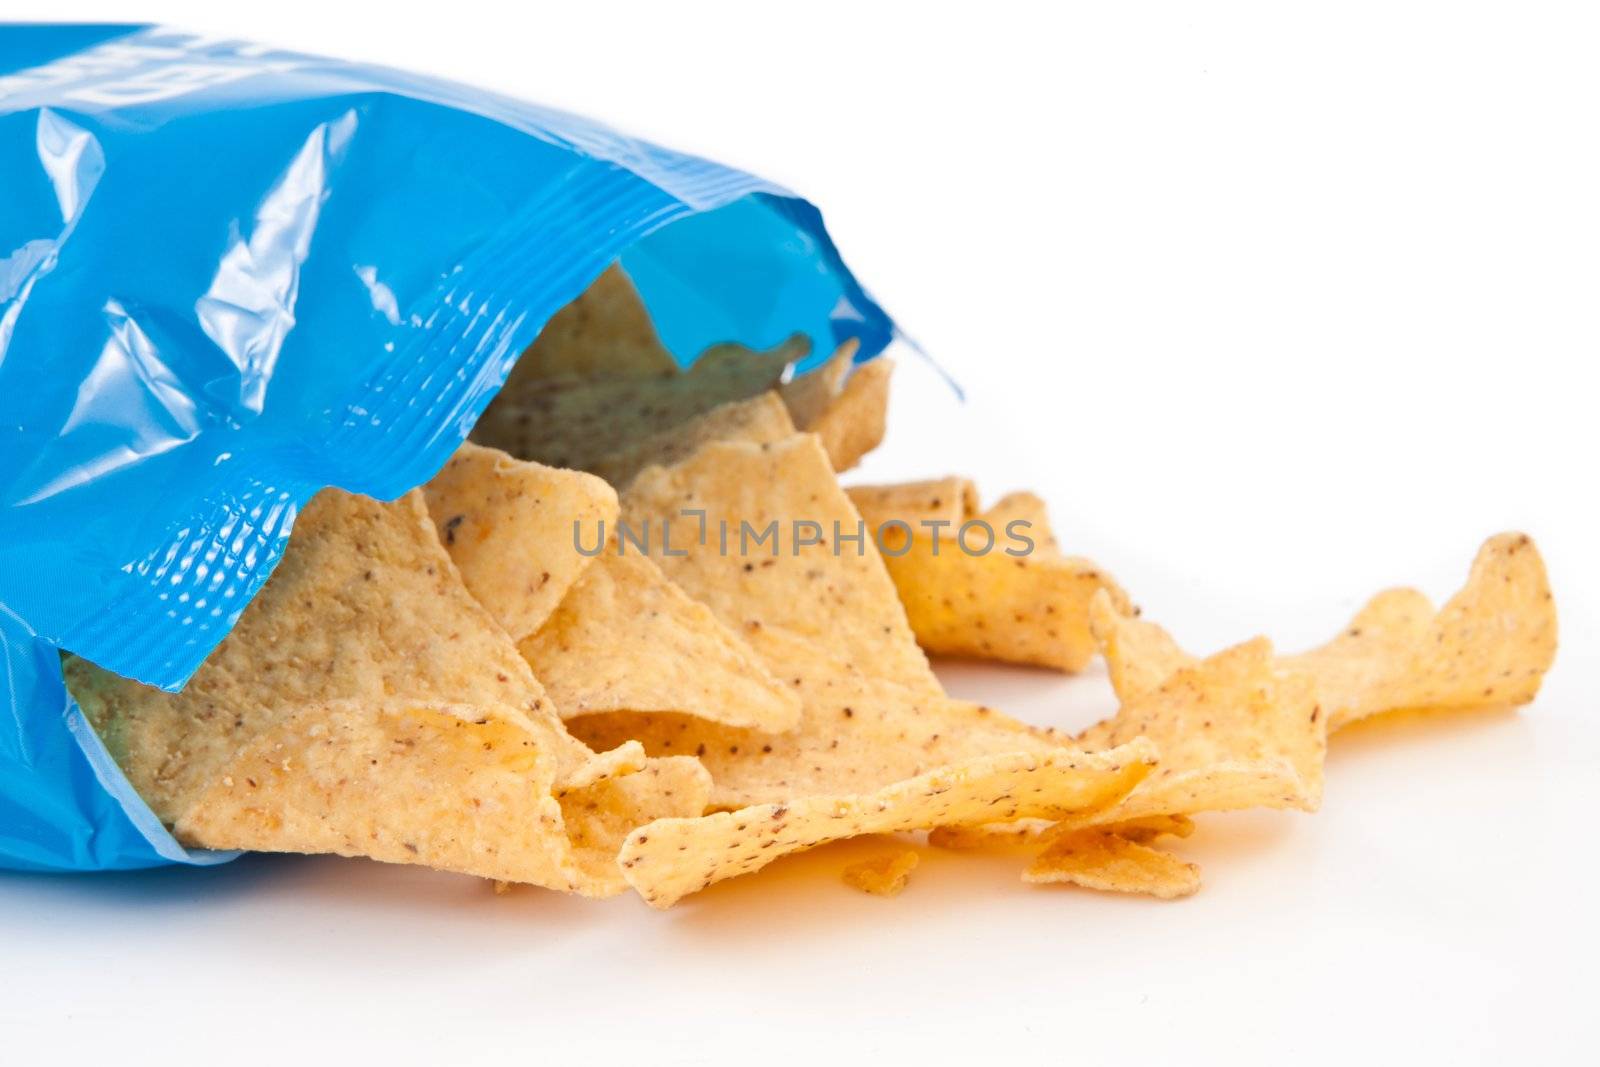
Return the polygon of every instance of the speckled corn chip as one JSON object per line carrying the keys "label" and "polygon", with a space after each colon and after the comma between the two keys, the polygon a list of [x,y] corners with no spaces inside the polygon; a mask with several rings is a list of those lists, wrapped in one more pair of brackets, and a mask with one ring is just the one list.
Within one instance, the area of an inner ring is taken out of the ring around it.
{"label": "speckled corn chip", "polygon": [[1071,884],[1103,891],[1143,894],[1163,899],[1173,899],[1193,894],[1200,887],[1200,872],[1197,866],[1109,830],[1087,829],[1060,835],[1036,858],[1023,875],[1024,881],[1034,884]]}
{"label": "speckled corn chip", "polygon": [[662,377],[677,374],[677,363],[660,341],[648,311],[629,278],[619,265],[613,264],[584,293],[551,317],[534,342],[519,359],[500,394],[515,403],[538,395],[539,381],[554,377],[604,378]]}
{"label": "speckled corn chip", "polygon": [[760,869],[778,857],[850,836],[907,831],[943,825],[979,824],[1003,819],[1091,814],[1111,807],[1146,775],[1155,755],[1147,742],[1138,741],[1121,749],[1100,753],[1084,753],[1067,749],[988,756],[935,770],[867,794],[800,797],[788,802],[758,805],[693,819],[666,818],[630,833],[619,856],[625,877],[651,905],[663,908],[717,881]]}
{"label": "speckled corn chip", "polygon": [[651,464],[670,465],[688,458],[703,445],[721,440],[767,443],[783,440],[796,432],[788,411],[776,391],[770,390],[754,397],[723,404],[686,422],[650,436],[593,464],[593,472],[619,488],[625,488],[640,471]]}
{"label": "speckled corn chip", "polygon": [[[1004,531],[1014,522],[1026,523],[1027,534],[1034,542],[1033,554],[1039,558],[1062,557],[1049,517],[1047,505],[1038,495],[1027,491],[1018,491],[1003,496],[988,509],[983,517],[998,531]],[[975,502],[969,513],[977,511]]]}
{"label": "speckled corn chip", "polygon": [[860,345],[853,339],[842,344],[826,363],[796,378],[780,390],[797,429],[818,434],[836,472],[852,469],[866,453],[881,443],[885,433],[892,362],[881,358],[858,366],[853,361]]}
{"label": "speckled corn chip", "polygon": [[796,376],[780,388],[779,393],[795,425],[799,430],[808,432],[837,400],[851,371],[860,343],[852,339],[845,342],[822,364]]}
{"label": "speckled corn chip", "polygon": [[653,755],[683,754],[697,756],[713,775],[713,807],[735,807],[802,796],[865,792],[948,765],[991,753],[1054,751],[1066,742],[1047,731],[1028,726],[985,706],[912,690],[893,682],[875,680],[817,655],[803,643],[768,639],[752,642],[781,681],[801,681],[794,688],[802,700],[802,721],[796,729],[778,736],[740,730],[682,715],[599,714],[570,721],[571,732],[599,749],[639,739]]}
{"label": "speckled corn chip", "polygon": [[539,631],[518,645],[565,719],[606,711],[677,712],[767,734],[793,729],[800,721],[800,697],[774,678],[751,649],[717,620],[710,610],[673,586],[647,556],[619,553],[614,539],[578,580]]}
{"label": "speckled corn chip", "polygon": [[[1280,668],[1305,673],[1312,679],[1328,730],[1386,711],[1464,709],[1521,705],[1533,700],[1557,650],[1557,624],[1553,599],[1539,551],[1526,535],[1511,533],[1490,538],[1479,550],[1466,585],[1436,614],[1423,593],[1401,587],[1376,594],[1336,639],[1311,652],[1280,657]],[[1126,617],[1108,602],[1093,605],[1094,624],[1108,663],[1113,684],[1124,703],[1139,698],[1176,670],[1196,661],[1155,624]]]}
{"label": "speckled corn chip", "polygon": [[1123,704],[1115,717],[1086,731],[1075,741],[1087,747],[1122,745],[1139,736],[1153,741],[1161,753],[1161,767],[1113,811],[1094,820],[1100,824],[1150,816],[1180,815],[1253,807],[1316,809],[1321,800],[1326,734],[1314,687],[1304,673],[1278,668],[1269,642],[1260,637],[1175,672],[1153,690]]}
{"label": "speckled corn chip", "polygon": [[[895,521],[905,524],[914,531],[924,522],[943,522],[953,531],[965,519],[980,512],[978,490],[972,480],[956,476],[882,485],[851,486],[845,491],[866,522],[874,528]],[[896,527],[883,532],[885,546],[893,552],[906,543],[904,536],[889,540],[889,535],[903,532]]]}
{"label": "speckled corn chip", "polygon": [[841,472],[855,468],[864,456],[881,444],[886,432],[890,382],[894,365],[891,359],[880,357],[855,367],[838,395],[809,426],[800,426],[819,437],[834,469]]}
{"label": "speckled corn chip", "polygon": [[[803,718],[797,730],[771,738],[678,715],[596,715],[572,722],[573,731],[599,748],[639,738],[651,753],[699,756],[713,774],[715,806],[736,807],[803,796],[867,793],[944,766],[995,753],[1046,752],[1061,745],[1061,738],[978,705],[946,698],[912,637],[891,584],[872,543],[834,545],[833,523],[854,531],[860,519],[836,481],[815,437],[802,434],[775,445],[712,444],[678,467],[647,469],[624,495],[624,517],[635,525],[675,518],[686,506],[705,510],[710,532],[706,547],[691,547],[683,557],[662,555],[658,538],[652,558],[687,594],[701,601],[758,654],[775,677],[801,697]],[[763,526],[798,518],[815,522],[826,532],[821,543],[797,548],[786,539],[775,553],[719,548],[716,524]]]}
{"label": "speckled corn chip", "polygon": [[1555,656],[1558,640],[1556,612],[1544,565],[1535,544],[1524,534],[1508,533],[1489,538],[1476,556],[1466,585],[1434,615],[1423,596],[1413,590],[1390,590],[1373,598],[1338,638],[1311,652],[1284,658],[1287,665],[1311,673],[1328,714],[1329,730],[1390,710],[1462,710],[1523,705],[1534,699]]}
{"label": "speckled corn chip", "polygon": [[428,866],[505,881],[531,883],[593,896],[610,896],[622,888],[615,857],[640,808],[628,794],[638,785],[651,789],[663,773],[678,780],[645,809],[690,811],[704,796],[704,771],[688,760],[671,768],[634,761],[624,774],[598,778],[554,796],[555,768],[548,750],[524,715],[512,708],[438,704],[393,699],[376,702],[343,701],[300,709],[257,736],[221,765],[174,822],[179,839],[212,847],[337,854]]}
{"label": "speckled corn chip", "polygon": [[[799,434],[774,444],[723,442],[709,444],[680,465],[644,471],[623,496],[623,518],[634,526],[669,521],[691,531],[698,520],[684,517],[687,510],[704,509],[709,539],[681,556],[664,556],[657,538],[650,551],[666,575],[758,648],[767,637],[801,639],[837,662],[924,693],[942,693],[923,654],[918,650],[882,561],[858,513],[840,487],[815,436]],[[795,521],[813,522],[821,528],[816,544],[798,545],[793,535]],[[756,540],[768,526],[776,526],[776,539]]]}
{"label": "speckled corn chip", "polygon": [[914,849],[903,848],[846,866],[841,875],[846,885],[872,895],[887,897],[897,897],[907,885],[911,872],[917,867],[920,857]]}
{"label": "speckled corn chip", "polygon": [[465,442],[423,491],[441,540],[470,591],[516,641],[537,632],[591,561],[577,546],[594,544],[618,517],[618,501],[611,487],[593,475],[515,460],[503,452]]}
{"label": "speckled corn chip", "polygon": [[[1089,600],[1103,589],[1117,606],[1127,607],[1127,596],[1105,572],[1088,560],[1060,555],[1041,502],[1030,494],[1012,494],[988,512],[977,512],[971,484],[957,478],[941,482],[854,488],[850,493],[872,529],[885,529],[885,559],[918,641],[929,653],[979,657],[1077,671],[1084,667],[1097,649],[1089,623]],[[960,532],[965,523],[973,524],[965,542]],[[910,527],[909,545],[904,528],[888,525],[898,522]],[[937,528],[925,525],[929,520],[951,523]]]}
{"label": "speckled corn chip", "polygon": [[601,378],[567,376],[536,379],[515,396],[500,394],[474,428],[472,440],[507,451],[516,457],[562,467],[591,471],[617,453],[728,402],[750,398],[777,386],[788,365],[804,356],[810,344],[799,334],[783,344],[762,353],[736,345],[720,345],[707,350],[689,369],[668,376]]}
{"label": "speckled corn chip", "polygon": [[[181,694],[169,694],[115,676],[77,659],[65,665],[69,688],[140,795],[187,845],[330,851],[427,864],[604,896],[621,887],[613,866],[579,860],[567,831],[576,826],[600,848],[615,846],[627,828],[666,813],[701,811],[708,785],[699,767],[647,761],[638,748],[598,756],[566,733],[540,686],[502,629],[467,591],[438,538],[419,491],[388,504],[328,489],[306,506],[277,570]],[[514,800],[533,816],[518,839],[496,844],[503,828],[481,806]],[[565,788],[614,812],[609,823],[594,823],[588,811],[567,824],[552,790]],[[395,802],[425,789],[438,789],[434,808]],[[393,791],[376,800],[374,779],[393,775]],[[485,858],[502,848],[522,859]],[[627,788],[618,781],[659,770]],[[511,788],[520,773],[529,791]]]}

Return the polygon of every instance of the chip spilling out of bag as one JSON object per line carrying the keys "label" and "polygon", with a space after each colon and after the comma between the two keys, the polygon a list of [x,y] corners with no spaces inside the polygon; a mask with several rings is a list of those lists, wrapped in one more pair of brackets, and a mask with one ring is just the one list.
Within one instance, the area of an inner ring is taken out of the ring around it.
{"label": "chip spilling out of bag", "polygon": [[290,546],[273,577],[181,694],[171,694],[111,675],[80,659],[65,664],[70,689],[140,795],[184,843],[201,847],[335,853],[430,866],[604,897],[624,888],[613,860],[622,834],[661,815],[693,813],[704,806],[710,783],[696,760],[649,760],[635,743],[598,755],[570,736],[509,636],[470,594],[442,544],[418,491],[389,504],[326,489],[299,516]]}
{"label": "chip spilling out of bag", "polygon": [[[1172,899],[1198,890],[1200,868],[1168,850],[1211,812],[1253,808],[1317,810],[1330,732],[1383,712],[1515,706],[1533,700],[1557,650],[1555,607],[1542,561],[1529,537],[1504,533],[1483,545],[1464,588],[1438,610],[1415,589],[1381,592],[1326,646],[1285,656],[1262,636],[1199,658],[1139,614],[1103,566],[1062,553],[1042,499],[1019,491],[982,508],[975,483],[962,477],[843,488],[838,480],[885,437],[891,364],[858,358],[852,341],[801,375],[792,371],[812,342],[800,336],[764,353],[722,344],[679,367],[625,273],[615,266],[546,325],[472,435],[431,482],[390,503],[326,489],[304,508],[277,571],[182,693],[159,692],[69,656],[67,684],[131,784],[180,841],[198,847],[332,853],[436,868],[599,897],[630,889],[658,908],[802,850],[861,835],[889,835],[878,854],[843,870],[846,885],[887,898],[901,893],[920,855],[904,834],[954,852],[988,849],[1020,853],[1021,881]],[[1103,654],[1119,706],[1113,716],[1073,737],[946,694],[927,655],[975,657],[1075,672]]]}
{"label": "chip spilling out of bag", "polygon": [[[764,353],[730,343],[712,347],[683,369],[661,343],[640,296],[620,267],[613,266],[584,294],[556,315],[525,354],[473,431],[473,439],[523,459],[594,472],[619,485],[647,462],[676,458],[666,454],[680,427],[722,407],[774,392],[796,428],[818,434],[837,471],[851,468],[884,437],[891,361],[881,359],[856,366],[857,342],[847,341],[820,367],[784,385],[791,367],[810,352],[810,340],[799,334]],[[699,431],[698,441],[715,439],[717,421]],[[751,417],[770,414],[756,409]]]}
{"label": "chip spilling out of bag", "polygon": [[1087,559],[1061,556],[1042,501],[1028,493],[1006,496],[987,511],[979,511],[976,487],[965,479],[947,478],[934,481],[851,488],[850,497],[874,531],[882,531],[884,557],[919,642],[928,652],[1036,665],[1071,672],[1082,670],[1096,651],[1087,613],[1090,600],[1102,590],[1124,609],[1129,605],[1125,594],[1103,569]]}

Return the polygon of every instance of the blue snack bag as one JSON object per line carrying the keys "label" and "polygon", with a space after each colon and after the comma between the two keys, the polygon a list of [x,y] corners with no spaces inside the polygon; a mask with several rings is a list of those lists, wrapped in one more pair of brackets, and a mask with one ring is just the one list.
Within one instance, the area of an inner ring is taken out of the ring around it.
{"label": "blue snack bag", "polygon": [[623,136],[587,120],[428,77],[138,26],[0,26],[0,623],[7,714],[0,723],[0,868],[86,870],[217,862],[229,855],[183,849],[136,795],[62,684],[62,649],[143,682],[176,691],[228,631],[279,559],[298,508],[324,485],[391,499],[428,479],[456,449],[543,324],[619,257],[680,364],[722,340],[767,348],[799,330],[813,338],[813,362],[846,338],[860,339],[862,359],[883,350],[895,327],[849,274],[813,206],[763,179]]}

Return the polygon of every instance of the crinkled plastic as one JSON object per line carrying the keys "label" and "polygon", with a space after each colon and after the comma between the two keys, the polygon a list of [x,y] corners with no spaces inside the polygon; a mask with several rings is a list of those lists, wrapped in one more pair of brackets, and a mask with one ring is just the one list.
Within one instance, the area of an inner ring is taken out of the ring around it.
{"label": "crinkled plastic", "polygon": [[0,867],[87,871],[228,858],[182,848],[138,799],[62,685],[61,649],[147,683],[178,689],[229,629],[279,558],[298,507],[326,484],[390,499],[427,479],[459,444],[544,322],[620,255],[680,361],[723,339],[769,347],[798,328],[812,335],[815,359],[849,336],[870,356],[889,342],[894,327],[845,268],[812,205],[757,177],[623,136],[584,119],[427,77],[139,26],[0,27],[0,636],[5,704],[0,710]]}

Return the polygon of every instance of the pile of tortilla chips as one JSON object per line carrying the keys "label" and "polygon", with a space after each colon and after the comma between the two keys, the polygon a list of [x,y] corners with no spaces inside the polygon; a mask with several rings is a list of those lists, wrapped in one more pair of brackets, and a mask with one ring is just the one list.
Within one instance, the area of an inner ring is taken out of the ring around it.
{"label": "pile of tortilla chips", "polygon": [[[854,835],[924,833],[936,847],[1027,849],[1024,880],[1177,898],[1198,888],[1199,870],[1158,846],[1191,833],[1197,814],[1251,807],[1317,809],[1329,733],[1385,711],[1521,705],[1533,699],[1557,649],[1554,605],[1539,554],[1526,535],[1502,534],[1484,544],[1464,588],[1439,610],[1413,589],[1383,591],[1321,649],[1282,656],[1262,637],[1199,659],[1145,619],[1101,566],[1061,552],[1039,498],[1015,493],[985,509],[965,479],[842,489],[837,478],[883,438],[891,363],[856,363],[852,344],[798,377],[790,368],[809,348],[802,337],[764,353],[721,345],[682,371],[662,347],[630,282],[614,267],[545,328],[465,445],[430,483],[389,504],[328,489],[303,509],[280,567],[183,692],[163,693],[69,658],[67,683],[133,785],[179,839],[192,846],[360,855],[603,897],[631,888],[658,907],[802,849]],[[972,656],[1075,672],[1102,654],[1121,705],[1115,716],[1072,738],[945,694],[924,652]],[[843,872],[848,885],[890,897],[904,888],[918,857],[904,842]]]}

